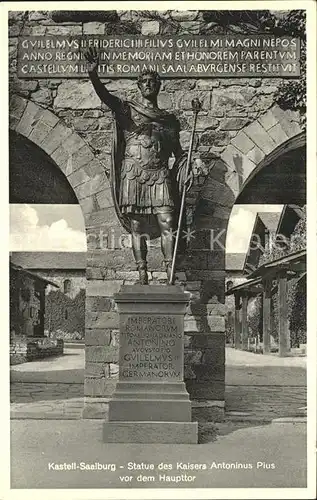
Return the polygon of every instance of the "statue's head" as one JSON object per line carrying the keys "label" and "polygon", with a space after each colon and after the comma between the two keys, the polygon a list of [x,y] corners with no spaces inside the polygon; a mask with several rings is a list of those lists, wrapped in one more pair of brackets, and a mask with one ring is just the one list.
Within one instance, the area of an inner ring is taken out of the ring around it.
{"label": "statue's head", "polygon": [[137,83],[143,97],[148,98],[152,97],[156,97],[159,91],[161,84],[161,80],[159,75],[156,71],[146,70],[139,75]]}

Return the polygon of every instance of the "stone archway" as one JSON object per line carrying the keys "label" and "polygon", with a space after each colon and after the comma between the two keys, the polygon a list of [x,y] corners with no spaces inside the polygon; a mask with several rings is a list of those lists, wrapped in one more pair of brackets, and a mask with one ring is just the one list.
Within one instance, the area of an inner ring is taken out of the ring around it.
{"label": "stone archway", "polygon": [[[97,248],[99,243],[98,238],[102,231],[109,229],[113,230],[120,227],[113,206],[109,182],[103,165],[95,156],[89,145],[75,132],[53,113],[35,103],[17,95],[12,95],[10,102],[10,108],[9,124],[10,130],[26,138],[47,154],[65,176],[75,194],[84,216],[87,241],[87,259],[86,276],[87,280],[85,312],[85,340],[86,344],[85,351],[86,366],[85,375],[85,396],[102,396],[111,394],[114,386],[113,380],[106,386],[104,377],[96,378],[96,368],[100,367],[100,357],[108,363],[108,376],[110,372],[110,363],[117,363],[117,338],[115,334],[109,333],[118,327],[117,315],[113,310],[111,302],[112,294],[121,287],[122,281],[104,281],[107,273],[107,265],[113,257],[113,252],[109,252],[109,258]],[[115,271],[111,270],[109,274],[113,277]],[[101,409],[104,413],[104,404]]]}
{"label": "stone archway", "polygon": [[[93,208],[104,208],[104,204],[98,205],[98,199],[107,197],[111,200],[109,183],[102,165],[100,161],[96,159],[89,145],[75,132],[64,124],[62,120],[49,110],[33,102],[16,95],[13,95],[10,101],[10,129],[20,134],[31,141],[49,155],[54,162],[65,175],[75,194],[82,209],[86,225]],[[110,201],[107,206],[112,207]]]}
{"label": "stone archway", "polygon": [[299,124],[299,117],[297,113],[293,111],[283,111],[279,106],[275,105],[249,125],[243,128],[230,142],[224,151],[221,155],[221,159],[226,166],[226,184],[231,189],[234,194],[236,199],[252,177],[260,170],[284,153],[305,144],[306,136]]}
{"label": "stone archway", "polygon": [[[10,129],[24,136],[48,154],[65,175],[77,198],[84,216],[87,238],[86,342],[85,405],[85,417],[99,417],[105,414],[109,397],[112,393],[116,383],[118,356],[118,318],[112,295],[118,291],[123,283],[133,283],[136,278],[135,267],[131,250],[111,236],[118,230],[119,237],[124,236],[113,207],[109,183],[104,166],[96,157],[88,144],[51,111],[17,95],[13,95],[10,105]],[[238,133],[215,162],[208,175],[199,185],[197,209],[197,229],[203,233],[193,241],[192,255],[193,259],[184,269],[188,288],[200,298],[193,302],[190,313],[185,321],[186,351],[185,361],[191,374],[186,382],[192,399],[212,402],[213,415],[219,406],[223,413],[224,383],[225,322],[224,317],[225,267],[225,234],[232,207],[252,173],[265,166],[272,156],[295,142],[302,133],[296,115],[274,107]],[[160,276],[159,250],[152,253],[150,267],[156,271],[151,274]],[[98,240],[101,233],[111,237],[106,253]],[[212,250],[209,245],[211,228],[214,232],[218,242]]]}
{"label": "stone archway", "polygon": [[196,209],[196,223],[199,229],[225,229],[233,206],[237,201],[239,196],[248,184],[259,172],[278,158],[283,154],[305,145],[307,136],[300,126],[298,113],[289,110],[283,111],[279,106],[275,105],[257,119],[239,131],[226,147],[219,158],[215,160],[199,190],[199,194]]}
{"label": "stone archway", "polygon": [[[13,95],[10,101],[10,108],[9,124],[10,130],[22,135],[46,153],[53,161],[65,176],[75,194],[84,216],[87,239],[88,258],[92,239],[88,237],[93,231],[98,232],[104,221],[111,221],[112,228],[118,224],[111,196],[109,181],[106,175],[104,166],[95,156],[89,145],[75,132],[70,128],[66,126],[63,120],[47,109],[17,95]],[[102,210],[103,218],[95,216]],[[91,245],[95,249],[95,244]]]}
{"label": "stone archway", "polygon": [[78,205],[78,201],[74,192],[64,173],[58,168],[49,155],[24,136],[10,129],[9,138],[9,204],[51,204]]}

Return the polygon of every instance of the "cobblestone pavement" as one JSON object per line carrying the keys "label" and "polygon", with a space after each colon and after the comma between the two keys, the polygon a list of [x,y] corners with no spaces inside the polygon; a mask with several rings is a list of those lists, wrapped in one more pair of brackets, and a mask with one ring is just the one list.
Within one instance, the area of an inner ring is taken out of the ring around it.
{"label": "cobblestone pavement", "polygon": [[[226,401],[226,419],[233,420],[270,421],[277,418],[286,417],[297,417],[306,415],[306,389],[303,387],[271,387],[227,386],[225,395]],[[38,400],[26,402],[17,402],[11,403],[11,418],[18,419],[22,418],[39,419],[81,419],[84,402],[84,397],[73,397],[68,399],[56,399],[52,398],[44,400]]]}
{"label": "cobblestone pavement", "polygon": [[61,399],[54,399],[43,401],[38,401],[23,403],[11,403],[11,419],[63,419],[68,420],[79,419],[82,417],[82,413],[84,402],[84,397],[79,398]]}
{"label": "cobblestone pavement", "polygon": [[306,387],[268,386],[226,386],[225,394],[226,408],[226,417],[230,419],[239,419],[239,417],[246,419],[271,420],[276,418],[306,416]]}
{"label": "cobblestone pavement", "polygon": [[[306,360],[294,358],[279,358],[248,353],[226,348],[226,419],[233,420],[247,420],[270,421],[276,418],[306,416]],[[29,366],[25,363],[26,371],[21,364],[18,370],[14,370],[14,377],[11,377],[11,419],[81,419],[84,402],[84,389],[82,381],[75,383],[76,378],[72,376],[66,363],[65,376],[67,383],[61,383],[63,371],[62,367],[66,360],[58,360],[59,369],[55,371],[52,363],[49,372],[44,364],[34,365],[34,371],[29,371]],[[81,357],[77,359],[72,369],[79,370],[84,360],[82,352]]]}
{"label": "cobblestone pavement", "polygon": [[31,383],[24,382],[20,383],[11,383],[10,394],[12,404],[13,403],[30,403],[44,401],[44,402],[52,400],[63,400],[75,398],[82,398],[84,395],[84,387],[83,383],[48,383],[42,382]]}

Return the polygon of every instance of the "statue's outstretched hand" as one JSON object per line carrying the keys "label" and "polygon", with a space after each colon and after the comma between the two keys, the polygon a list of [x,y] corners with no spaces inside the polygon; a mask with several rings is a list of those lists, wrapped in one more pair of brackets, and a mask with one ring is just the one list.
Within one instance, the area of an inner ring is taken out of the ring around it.
{"label": "statue's outstretched hand", "polygon": [[90,73],[96,71],[98,67],[99,63],[99,56],[95,47],[90,47],[84,52],[84,56],[88,64],[87,65],[87,69],[88,73]]}

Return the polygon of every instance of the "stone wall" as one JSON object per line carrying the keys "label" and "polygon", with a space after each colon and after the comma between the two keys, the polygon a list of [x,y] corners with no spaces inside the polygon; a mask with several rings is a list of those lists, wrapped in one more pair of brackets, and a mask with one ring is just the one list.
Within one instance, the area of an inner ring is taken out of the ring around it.
{"label": "stone wall", "polygon": [[[114,388],[118,367],[118,317],[112,296],[122,285],[135,282],[137,276],[131,250],[126,242],[123,249],[119,236],[125,233],[120,227],[113,209],[108,179],[112,130],[111,115],[96,95],[88,79],[18,79],[16,75],[17,42],[20,35],[133,34],[140,33],[146,35],[213,33],[214,23],[206,24],[200,11],[171,12],[117,11],[92,13],[87,22],[82,22],[80,16],[53,14],[42,12],[11,12],[9,22],[10,92],[14,97],[11,105],[12,127],[32,140],[47,152],[65,174],[75,192],[84,214],[88,245],[87,266],[86,333],[86,373],[85,388],[87,415],[93,416],[103,409]],[[282,111],[274,103],[274,93],[281,80],[273,78],[187,78],[163,80],[158,105],[175,113],[181,124],[181,143],[184,149],[188,148],[192,121],[191,100],[196,96],[202,101],[202,110],[199,114],[193,159],[194,184],[187,197],[187,218],[195,232],[195,238],[191,239],[185,254],[181,255],[177,267],[178,282],[192,295],[185,319],[185,371],[186,383],[192,399],[217,402],[223,407],[224,393],[225,273],[224,266],[225,231],[232,207],[244,183],[254,169],[280,146],[302,132],[295,113]],[[122,98],[134,98],[137,93],[135,79],[102,79],[109,91]],[[155,242],[149,253],[150,283],[162,283],[165,279],[159,245]],[[101,231],[107,235],[112,231],[115,236],[106,250],[102,250],[94,236]],[[218,238],[213,246],[214,237]]]}
{"label": "stone wall", "polygon": [[30,338],[22,336],[15,336],[10,341],[10,364],[14,365],[30,361],[34,361],[48,357],[62,355],[63,353],[63,340],[55,340],[43,338]]}

